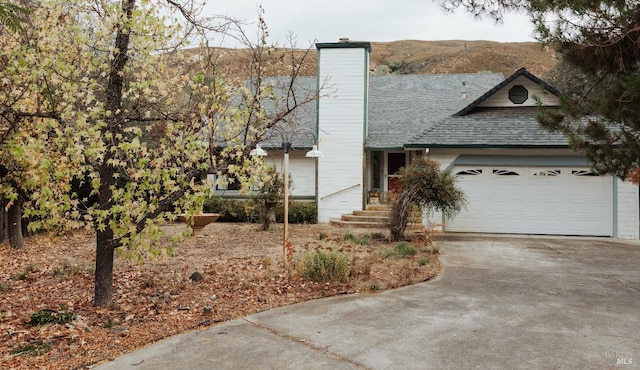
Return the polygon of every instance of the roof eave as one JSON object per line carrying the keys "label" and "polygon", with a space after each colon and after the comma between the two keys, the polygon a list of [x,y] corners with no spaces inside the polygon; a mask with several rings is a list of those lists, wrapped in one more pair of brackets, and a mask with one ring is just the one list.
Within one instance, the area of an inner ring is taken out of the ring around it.
{"label": "roof eave", "polygon": [[465,149],[469,148],[488,149],[565,149],[570,147],[567,145],[522,145],[500,144],[430,144],[426,143],[424,144],[407,144],[403,147],[406,149],[435,148],[456,148]]}

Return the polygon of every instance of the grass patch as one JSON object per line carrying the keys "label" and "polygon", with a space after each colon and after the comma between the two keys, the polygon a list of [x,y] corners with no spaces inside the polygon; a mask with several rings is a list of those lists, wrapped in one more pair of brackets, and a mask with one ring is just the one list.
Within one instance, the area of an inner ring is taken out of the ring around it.
{"label": "grass patch", "polygon": [[68,278],[72,277],[73,276],[82,272],[83,270],[82,268],[76,265],[73,265],[66,261],[62,263],[62,265],[53,269],[52,274],[57,277]]}
{"label": "grass patch", "polygon": [[114,327],[115,323],[114,322],[111,318],[108,318],[107,321],[102,324],[102,327],[106,329],[110,329]]}
{"label": "grass patch", "polygon": [[347,242],[353,243],[357,245],[369,245],[371,241],[371,239],[370,235],[364,234],[366,235],[357,236],[351,233],[346,233],[348,234],[343,235],[342,241]]}
{"label": "grass patch", "polygon": [[46,343],[40,342],[34,342],[11,350],[10,353],[12,355],[22,355],[32,357],[42,355],[46,353],[52,349],[51,345]]}
{"label": "grass patch", "polygon": [[346,282],[349,276],[350,270],[349,257],[347,253],[338,251],[336,248],[330,251],[309,251],[304,254],[298,265],[300,273],[304,278],[317,282]]}
{"label": "grass patch", "polygon": [[417,248],[411,244],[405,242],[401,242],[397,244],[392,248],[385,252],[385,257],[402,257],[415,256],[418,252]]}
{"label": "grass patch", "polygon": [[12,286],[9,282],[0,282],[0,292],[7,292],[11,290]]}
{"label": "grass patch", "polygon": [[40,311],[33,313],[30,320],[28,324],[31,326],[39,326],[49,324],[63,324],[74,320],[76,315],[72,313],[67,311],[63,311],[59,312],[51,310],[40,310]]}
{"label": "grass patch", "polygon": [[374,232],[369,234],[368,234],[371,240],[379,240],[383,241],[388,239],[387,235],[385,233],[379,232]]}
{"label": "grass patch", "polygon": [[420,266],[424,266],[429,264],[430,262],[431,264],[431,258],[429,257],[423,257],[418,260],[418,265]]}
{"label": "grass patch", "polygon": [[18,272],[12,276],[13,280],[33,281],[36,278],[30,275],[36,271],[34,264],[30,264],[26,266],[25,265],[24,269]]}

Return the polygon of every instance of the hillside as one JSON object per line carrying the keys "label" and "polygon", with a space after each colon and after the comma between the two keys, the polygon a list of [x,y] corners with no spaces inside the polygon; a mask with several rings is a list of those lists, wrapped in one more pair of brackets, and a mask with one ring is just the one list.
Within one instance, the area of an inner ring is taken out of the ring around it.
{"label": "hillside", "polygon": [[[504,43],[488,41],[428,41],[404,40],[389,42],[372,42],[372,51],[370,56],[371,73],[377,75],[389,73],[420,74],[495,72],[500,72],[506,77],[522,67],[543,78],[556,62],[554,52],[538,43]],[[247,49],[220,49],[217,64],[226,72],[236,76],[242,75],[242,70],[247,64]],[[292,50],[281,49],[270,53],[267,68],[267,75],[287,75]],[[301,75],[314,76],[317,70],[316,63],[317,57],[316,50],[311,49],[301,68]],[[306,51],[294,49],[293,54],[298,58]]]}
{"label": "hillside", "polygon": [[542,77],[554,66],[555,62],[554,52],[549,48],[545,48],[538,43],[503,43],[487,41],[423,41],[406,40],[382,43],[372,43],[371,62],[371,67],[375,74],[385,71],[380,71],[380,66],[385,65],[393,67],[403,73],[412,74],[467,73],[486,72],[499,72],[506,76],[510,75],[518,69],[524,67],[532,73]]}

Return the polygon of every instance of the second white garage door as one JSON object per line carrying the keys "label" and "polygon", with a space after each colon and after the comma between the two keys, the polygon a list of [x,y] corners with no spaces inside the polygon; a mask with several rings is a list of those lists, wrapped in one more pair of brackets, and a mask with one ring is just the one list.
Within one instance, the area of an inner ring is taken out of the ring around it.
{"label": "second white garage door", "polygon": [[458,185],[464,190],[468,203],[467,210],[445,223],[446,231],[459,232],[512,233],[521,234],[579,235],[612,236],[612,178],[608,176],[598,176],[584,168],[491,167],[454,167],[453,172],[458,176]]}

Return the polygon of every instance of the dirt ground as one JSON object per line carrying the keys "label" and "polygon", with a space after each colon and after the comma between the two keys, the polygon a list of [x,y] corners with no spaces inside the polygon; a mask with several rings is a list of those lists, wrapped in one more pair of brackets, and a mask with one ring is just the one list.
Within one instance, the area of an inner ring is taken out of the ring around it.
{"label": "dirt ground", "polygon": [[[283,264],[282,225],[274,225],[270,231],[259,231],[258,226],[249,224],[215,223],[205,227],[202,235],[172,243],[169,236],[185,231],[185,224],[173,224],[163,227],[168,237],[162,242],[174,248],[173,256],[157,260],[147,260],[142,264],[122,256],[116,258],[114,273],[114,303],[108,308],[93,308],[94,236],[91,232],[78,232],[62,237],[40,235],[28,238],[24,251],[13,250],[5,242],[0,248],[0,369],[70,369],[87,368],[166,337],[266,310],[303,301],[343,294],[369,294],[430,279],[437,275],[441,268],[437,245],[431,245],[421,234],[401,245],[386,241],[386,231],[341,229],[323,225],[290,225],[290,238],[295,260],[285,268]],[[338,250],[348,256],[350,275],[346,282],[314,282],[301,275],[300,261],[313,250],[329,251]],[[34,319],[72,317],[72,321],[35,325]]]}

